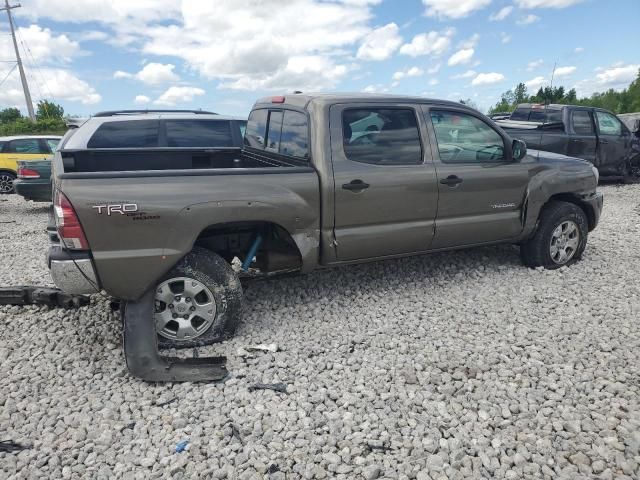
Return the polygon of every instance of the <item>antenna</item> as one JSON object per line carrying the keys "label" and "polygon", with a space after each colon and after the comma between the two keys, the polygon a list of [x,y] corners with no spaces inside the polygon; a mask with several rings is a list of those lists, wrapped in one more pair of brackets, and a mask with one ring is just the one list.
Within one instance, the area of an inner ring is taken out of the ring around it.
{"label": "antenna", "polygon": [[32,100],[24,70],[17,43],[11,11],[12,9],[21,7],[20,4],[9,6],[9,0],[5,0],[5,7],[0,8],[0,12],[6,10],[7,12],[9,23],[11,33],[15,50],[17,64],[20,75],[28,113],[31,120],[35,120],[35,115]]}

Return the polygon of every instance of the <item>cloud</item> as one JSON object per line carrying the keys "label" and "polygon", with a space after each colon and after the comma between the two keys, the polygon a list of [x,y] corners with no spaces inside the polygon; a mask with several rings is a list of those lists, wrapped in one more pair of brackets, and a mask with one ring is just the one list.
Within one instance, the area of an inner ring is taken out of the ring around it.
{"label": "cloud", "polygon": [[173,72],[175,66],[172,64],[167,64],[153,63],[153,62],[145,65],[134,77],[146,84],[154,85],[178,81],[180,79],[178,75]]}
{"label": "cloud", "polygon": [[438,73],[442,65],[441,63],[438,63],[427,69],[427,73],[430,74],[434,74]]}
{"label": "cloud", "polygon": [[[22,26],[16,30],[18,42],[23,41],[28,48],[26,52],[22,49],[23,62],[27,63],[34,62],[38,64],[49,64],[59,66],[60,63],[69,63],[73,58],[86,53],[82,51],[78,42],[71,39],[64,34],[58,35],[53,34],[50,29],[41,27],[37,25],[33,24],[26,28]],[[15,57],[14,47],[10,35],[4,34],[0,36],[0,59],[11,59]]]}
{"label": "cloud", "polygon": [[174,106],[179,103],[189,103],[193,101],[194,97],[204,95],[205,91],[201,88],[188,86],[171,86],[152,103],[160,105]]}
{"label": "cloud", "polygon": [[[57,101],[63,100],[90,105],[101,102],[101,95],[85,81],[81,79],[69,70],[60,68],[43,67],[38,70],[38,75],[34,75],[27,69],[27,77],[34,103],[41,99]],[[24,105],[24,96],[18,73],[14,71],[6,80],[0,90],[0,104],[4,105],[17,106],[22,109]]]}
{"label": "cloud", "polygon": [[582,47],[577,47],[574,49],[574,53],[582,53],[584,50],[584,48]]}
{"label": "cloud", "polygon": [[437,56],[442,54],[450,48],[452,38],[454,34],[454,29],[449,29],[440,33],[433,31],[416,35],[411,42],[403,45],[400,49],[400,53],[414,57],[426,55],[432,55]]}
{"label": "cloud", "polygon": [[148,85],[157,85],[167,83],[176,82],[180,80],[179,76],[173,72],[175,66],[172,64],[163,64],[151,62],[147,64],[137,73],[133,74],[119,70],[113,73],[113,78],[118,79],[127,79],[129,78],[136,79]]}
{"label": "cloud", "polygon": [[468,70],[461,74],[454,75],[450,78],[455,79],[461,79],[475,77],[477,74],[477,72],[473,70]]}
{"label": "cloud", "polygon": [[422,2],[426,8],[425,13],[426,16],[435,17],[462,18],[467,16],[473,12],[481,9],[487,6],[491,3],[491,0],[422,0]]}
{"label": "cloud", "polygon": [[584,0],[514,0],[518,7],[523,8],[529,9],[540,8],[556,8],[556,9],[568,7],[582,2]]}
{"label": "cloud", "polygon": [[603,87],[616,89],[628,86],[637,76],[640,68],[640,64],[635,64],[623,65],[618,64],[606,69],[602,69],[596,76],[596,83]]}
{"label": "cloud", "polygon": [[136,95],[135,100],[134,98],[134,103],[137,104],[141,105],[148,104],[151,100],[148,96],[144,95]]}
{"label": "cloud", "polygon": [[[369,25],[372,15],[370,8],[375,2],[356,0],[341,3],[310,0],[264,0],[257,2],[250,0],[218,0],[211,2],[184,0],[182,4],[182,18],[180,22],[165,22],[144,28],[141,52],[151,55],[179,57],[190,68],[207,80],[220,80],[223,88],[254,90],[261,89],[283,90],[292,87],[303,90],[332,88],[337,80],[351,68],[350,50],[373,32]],[[365,48],[360,52],[361,58],[383,57],[388,54],[389,47],[380,52]],[[383,39],[393,38],[394,26],[382,27]]]}
{"label": "cloud", "polygon": [[532,61],[528,63],[526,70],[528,71],[532,71],[540,67],[544,62],[542,59],[537,59],[539,60]]}
{"label": "cloud", "polygon": [[538,76],[534,78],[524,82],[525,86],[530,90],[536,91],[546,83],[546,78],[542,76]]}
{"label": "cloud", "polygon": [[438,84],[439,83],[438,79],[434,78],[433,78],[429,80],[428,84],[433,86]]}
{"label": "cloud", "polygon": [[387,59],[399,48],[402,42],[402,37],[398,34],[399,28],[395,23],[391,23],[371,31],[364,39],[357,52],[356,57],[363,60],[373,60],[378,61]]}
{"label": "cloud", "polygon": [[409,77],[413,77],[422,76],[425,71],[415,66],[414,66],[405,71],[398,71],[393,74],[393,80],[398,81],[404,78]]}
{"label": "cloud", "polygon": [[505,19],[511,14],[513,10],[513,6],[507,6],[505,7],[504,7],[498,11],[490,15],[489,20],[492,21],[501,21]]}
{"label": "cloud", "polygon": [[501,35],[501,42],[504,44],[506,44],[510,42],[512,38],[511,36],[504,32],[501,32],[500,37]]}
{"label": "cloud", "polygon": [[471,83],[473,86],[488,85],[498,83],[504,80],[505,76],[500,73],[493,72],[489,73],[480,73],[473,79]]}
{"label": "cloud", "polygon": [[365,87],[362,91],[364,93],[385,93],[389,91],[389,89],[383,85],[382,84],[379,84],[375,85],[369,85]]}
{"label": "cloud", "polygon": [[461,49],[466,49],[475,48],[475,47],[478,43],[480,38],[479,34],[476,33],[472,35],[472,36],[465,40],[459,43],[458,48]]}
{"label": "cloud", "polygon": [[568,76],[572,74],[578,69],[574,66],[567,66],[565,67],[559,67],[555,69],[554,75],[558,77]]}
{"label": "cloud", "polygon": [[472,58],[474,54],[474,48],[466,48],[468,49],[463,49],[456,52],[451,56],[447,62],[449,66],[460,65],[469,63]]}
{"label": "cloud", "polygon": [[523,26],[532,24],[540,20],[540,17],[533,14],[529,14],[527,15],[522,17],[517,20],[516,23],[518,25]]}

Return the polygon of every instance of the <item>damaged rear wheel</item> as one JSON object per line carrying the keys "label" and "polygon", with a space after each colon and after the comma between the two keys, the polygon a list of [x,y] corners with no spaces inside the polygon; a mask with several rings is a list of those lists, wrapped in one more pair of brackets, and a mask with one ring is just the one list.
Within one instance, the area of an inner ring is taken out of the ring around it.
{"label": "damaged rear wheel", "polygon": [[242,289],[239,279],[229,264],[218,255],[205,249],[196,247],[177,264],[156,286],[154,294],[154,320],[158,337],[158,345],[163,348],[187,348],[208,345],[232,336],[240,320],[241,311]]}

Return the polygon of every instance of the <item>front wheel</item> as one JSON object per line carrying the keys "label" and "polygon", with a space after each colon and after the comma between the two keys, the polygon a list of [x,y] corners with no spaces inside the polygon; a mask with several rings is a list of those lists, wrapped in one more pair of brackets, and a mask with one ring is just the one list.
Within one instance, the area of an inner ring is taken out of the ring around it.
{"label": "front wheel", "polygon": [[588,232],[588,224],[586,215],[581,208],[570,202],[552,202],[544,207],[540,214],[538,228],[533,237],[521,245],[521,257],[525,265],[532,268],[541,266],[550,269],[555,269],[572,264],[580,259],[586,247]]}
{"label": "front wheel", "polygon": [[218,255],[205,249],[196,247],[188,254],[168,273],[157,283],[154,294],[154,320],[158,337],[158,346],[164,348],[188,348],[209,345],[222,340],[233,335],[241,317],[242,287],[236,274],[228,263]]}
{"label": "front wheel", "polygon": [[16,176],[9,172],[0,172],[0,194],[9,194],[14,193],[14,183]]}

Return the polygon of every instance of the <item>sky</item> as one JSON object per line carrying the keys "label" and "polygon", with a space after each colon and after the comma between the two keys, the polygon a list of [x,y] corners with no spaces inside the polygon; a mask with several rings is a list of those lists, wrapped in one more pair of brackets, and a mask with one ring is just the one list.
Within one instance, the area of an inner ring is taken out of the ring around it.
{"label": "sky", "polygon": [[[497,102],[501,93],[524,81],[531,92],[549,83],[555,65],[554,85],[574,86],[580,96],[612,88],[623,89],[636,77],[640,64],[637,24],[640,14],[640,0],[412,0],[21,0],[21,7],[13,10],[19,45],[34,102],[45,97],[62,105],[67,114],[86,116],[104,110],[142,108],[196,108],[246,117],[254,101],[263,96],[299,91],[372,92],[417,95],[453,100],[470,99],[483,111]],[[0,13],[0,109],[14,106],[26,111],[5,11]]]}

